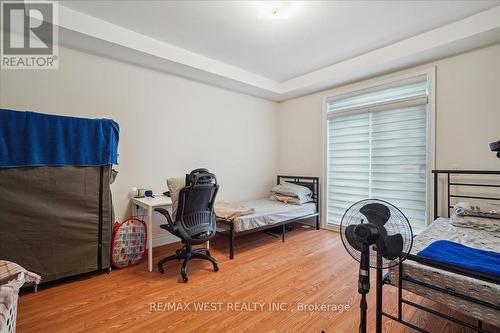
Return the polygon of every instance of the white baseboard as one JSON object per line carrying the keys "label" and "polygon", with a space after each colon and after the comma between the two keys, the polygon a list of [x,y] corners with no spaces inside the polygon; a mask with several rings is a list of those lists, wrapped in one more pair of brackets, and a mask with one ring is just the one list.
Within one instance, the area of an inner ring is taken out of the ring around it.
{"label": "white baseboard", "polygon": [[153,247],[156,247],[164,245],[173,243],[180,242],[180,238],[177,237],[171,234],[169,234],[167,235],[155,238],[153,238]]}

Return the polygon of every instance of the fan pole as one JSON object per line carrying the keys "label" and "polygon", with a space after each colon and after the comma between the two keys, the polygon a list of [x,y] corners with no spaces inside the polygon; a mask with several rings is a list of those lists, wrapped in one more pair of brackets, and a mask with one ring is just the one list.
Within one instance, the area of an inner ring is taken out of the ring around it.
{"label": "fan pole", "polygon": [[364,292],[361,293],[361,297],[360,308],[361,308],[360,323],[359,332],[362,333],[366,333],[367,329],[366,325],[367,317],[366,319],[367,310],[366,293]]}
{"label": "fan pole", "polygon": [[382,255],[380,251],[377,251],[377,259],[376,282],[376,333],[381,333],[382,331],[382,263],[383,265]]}
{"label": "fan pole", "polygon": [[367,306],[366,295],[369,291],[370,287],[369,268],[370,253],[369,255],[369,246],[365,243],[362,248],[361,255],[359,275],[358,286],[358,291],[361,295],[360,306],[360,322],[359,333],[366,333],[367,329]]}

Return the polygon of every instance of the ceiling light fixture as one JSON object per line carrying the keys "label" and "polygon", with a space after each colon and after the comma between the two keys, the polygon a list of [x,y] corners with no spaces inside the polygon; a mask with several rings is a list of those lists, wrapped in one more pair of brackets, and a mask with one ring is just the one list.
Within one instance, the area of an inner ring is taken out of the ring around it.
{"label": "ceiling light fixture", "polygon": [[258,17],[262,19],[271,19],[280,20],[287,19],[295,12],[300,5],[300,1],[257,1]]}

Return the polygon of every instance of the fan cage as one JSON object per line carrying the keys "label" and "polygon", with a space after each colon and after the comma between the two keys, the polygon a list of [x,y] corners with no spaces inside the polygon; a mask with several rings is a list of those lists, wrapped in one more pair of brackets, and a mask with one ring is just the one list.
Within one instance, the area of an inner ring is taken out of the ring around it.
{"label": "fan cage", "polygon": [[[401,234],[403,238],[403,250],[401,255],[395,260],[389,260],[385,258],[382,258],[382,268],[389,268],[397,265],[404,260],[411,250],[413,242],[413,232],[408,219],[399,209],[389,202],[378,199],[365,199],[355,203],[347,209],[342,218],[340,226],[341,238],[343,244],[347,251],[356,261],[360,262],[361,252],[352,247],[345,238],[345,229],[350,225],[356,225],[362,223],[368,223],[366,218],[360,211],[361,208],[366,205],[372,203],[377,203],[385,205],[390,210],[390,217],[384,226],[388,235]],[[370,267],[374,268],[378,268],[377,261],[377,255],[376,246],[372,245],[370,248]]]}

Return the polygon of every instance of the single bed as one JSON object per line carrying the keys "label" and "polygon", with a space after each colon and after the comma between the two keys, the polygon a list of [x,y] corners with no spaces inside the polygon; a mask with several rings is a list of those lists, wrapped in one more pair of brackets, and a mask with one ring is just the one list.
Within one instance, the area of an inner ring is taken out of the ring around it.
{"label": "single bed", "polygon": [[311,202],[305,203],[301,205],[288,204],[266,198],[259,199],[240,202],[237,204],[256,210],[253,214],[237,217],[232,221],[218,220],[218,233],[229,238],[229,253],[230,259],[234,259],[234,248],[235,238],[242,235],[259,231],[262,231],[279,226],[282,226],[282,239],[284,242],[285,236],[284,228],[289,223],[309,218],[316,218],[316,229],[319,229],[320,218],[319,193],[319,177],[284,176],[279,174],[277,177],[277,184],[284,181],[307,187],[312,191]]}
{"label": "single bed", "polygon": [[[434,212],[435,220],[427,229],[414,238],[412,250],[405,261],[398,265],[390,268],[387,274],[382,278],[382,270],[377,270],[377,291],[377,322],[380,327],[382,315],[386,317],[404,324],[420,332],[428,332],[417,325],[404,320],[403,305],[405,304],[439,317],[446,319],[478,332],[490,332],[483,327],[483,322],[500,327],[500,278],[487,274],[458,267],[415,255],[436,240],[448,240],[468,246],[496,252],[500,252],[500,232],[487,231],[475,228],[459,227],[450,223],[450,210],[453,206],[450,201],[467,199],[484,200],[500,200],[499,195],[491,197],[473,195],[467,195],[463,188],[474,188],[476,192],[482,188],[491,189],[500,188],[500,184],[491,181],[491,177],[500,175],[500,171],[476,171],[434,170]],[[402,291],[404,289],[453,309],[477,320],[476,325],[458,319],[404,298]],[[398,304],[397,315],[392,315],[383,311],[383,293],[381,288],[385,285],[392,285],[398,287]],[[447,217],[439,217],[437,211],[439,194],[438,189],[438,177],[444,173],[447,202]],[[482,181],[467,182],[451,176],[464,176],[483,177]]]}
{"label": "single bed", "polygon": [[[254,209],[255,213],[248,215],[236,217],[232,222],[234,226],[234,231],[238,233],[271,225],[274,226],[278,223],[296,218],[302,216],[312,215],[316,213],[316,204],[313,202],[306,203],[301,205],[288,204],[267,198],[259,199],[240,202],[238,204],[246,207],[250,207]],[[230,228],[227,224],[222,224],[223,228],[228,229]]]}
{"label": "single bed", "polygon": [[[500,285],[486,281],[420,263],[412,260],[404,262],[402,275],[406,278],[402,283],[404,289],[445,305],[454,310],[465,313],[473,317],[500,327],[500,311],[445,293],[430,289],[407,280],[413,280],[422,282],[452,291],[468,297],[475,298],[496,305],[500,307]],[[415,255],[436,240],[441,239],[453,241],[464,245],[496,252],[500,252],[500,234],[471,228],[457,227],[451,224],[448,218],[439,217],[429,227],[415,238],[411,253]],[[399,265],[389,269],[389,278],[397,286],[399,279]]]}

